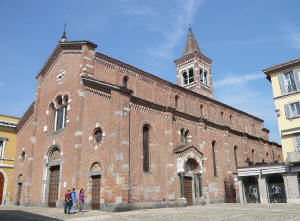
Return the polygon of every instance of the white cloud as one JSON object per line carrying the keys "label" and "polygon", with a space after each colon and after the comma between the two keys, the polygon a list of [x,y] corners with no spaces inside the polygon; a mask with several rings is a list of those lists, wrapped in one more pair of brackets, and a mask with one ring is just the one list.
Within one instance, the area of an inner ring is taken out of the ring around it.
{"label": "white cloud", "polygon": [[187,32],[188,24],[192,24],[195,13],[200,5],[205,1],[201,0],[188,0],[184,1],[182,0],[177,1],[177,6],[175,10],[171,10],[169,11],[171,19],[168,18],[168,23],[166,27],[160,29],[161,34],[165,37],[165,40],[159,45],[157,47],[148,49],[148,51],[151,55],[161,57],[167,59],[172,59],[173,55],[172,51],[173,49]]}
{"label": "white cloud", "polygon": [[[159,35],[161,35],[160,39],[164,39],[158,43],[153,42],[153,47],[146,49],[149,54],[155,57],[169,59],[174,59],[173,50],[176,45],[180,42],[182,42],[181,38],[186,34],[188,29],[188,25],[193,23],[194,16],[198,8],[205,0],[175,0],[171,2],[173,3],[162,1],[155,1],[151,2],[143,1],[141,4],[140,1],[132,1],[120,6],[123,13],[127,15],[132,17],[136,17],[134,24],[139,25]],[[173,7],[168,7],[170,3]],[[143,20],[142,16],[147,17]]]}
{"label": "white cloud", "polygon": [[227,77],[218,80],[214,82],[214,87],[218,87],[230,85],[234,85],[244,83],[246,82],[260,79],[265,78],[265,75],[261,72],[257,72],[259,73],[243,74],[245,75],[229,74],[225,76]]}

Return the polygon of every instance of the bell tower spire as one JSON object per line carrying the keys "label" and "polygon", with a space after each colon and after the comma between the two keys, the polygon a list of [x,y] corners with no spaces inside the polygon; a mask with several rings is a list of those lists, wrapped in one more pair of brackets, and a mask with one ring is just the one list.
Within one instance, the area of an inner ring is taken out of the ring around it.
{"label": "bell tower spire", "polygon": [[186,88],[195,92],[211,98],[213,98],[213,90],[211,72],[211,66],[212,60],[207,57],[203,55],[201,51],[194,35],[192,31],[191,27],[189,27],[188,35],[183,55],[182,57],[174,61],[176,65],[177,73],[177,81],[178,85]]}

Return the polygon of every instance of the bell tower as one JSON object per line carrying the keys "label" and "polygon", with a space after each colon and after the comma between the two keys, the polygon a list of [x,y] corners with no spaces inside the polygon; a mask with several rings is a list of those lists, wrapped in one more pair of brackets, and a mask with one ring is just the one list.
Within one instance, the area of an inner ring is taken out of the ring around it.
{"label": "bell tower", "polygon": [[176,65],[177,73],[177,84],[188,89],[200,94],[208,97],[213,98],[213,90],[211,72],[211,66],[212,60],[202,54],[197,42],[192,31],[191,27],[190,27],[184,52],[182,57],[174,61]]}

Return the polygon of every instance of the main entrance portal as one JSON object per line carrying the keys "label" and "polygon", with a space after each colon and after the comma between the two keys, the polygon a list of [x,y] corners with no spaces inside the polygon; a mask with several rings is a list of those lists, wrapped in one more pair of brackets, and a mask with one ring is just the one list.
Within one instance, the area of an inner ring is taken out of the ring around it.
{"label": "main entrance portal", "polygon": [[50,168],[50,177],[49,188],[48,205],[50,207],[56,207],[56,203],[58,198],[59,180],[60,166],[54,166]]}

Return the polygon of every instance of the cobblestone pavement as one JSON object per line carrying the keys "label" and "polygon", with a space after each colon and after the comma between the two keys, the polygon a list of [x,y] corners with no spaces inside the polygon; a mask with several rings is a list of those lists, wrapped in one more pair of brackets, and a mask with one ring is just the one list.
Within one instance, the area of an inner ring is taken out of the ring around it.
{"label": "cobblestone pavement", "polygon": [[199,206],[195,206],[180,208],[164,208],[158,209],[140,210],[118,213],[111,213],[100,211],[89,211],[79,215],[79,213],[68,215],[63,214],[63,210],[54,208],[44,208],[22,207],[0,206],[0,220],[4,221],[8,220],[13,221],[19,221],[36,220],[40,221],[51,220],[63,220],[76,221],[82,220],[117,221],[186,221],[264,221],[300,221],[300,205],[282,204],[260,205],[262,204],[211,204],[213,205]]}

